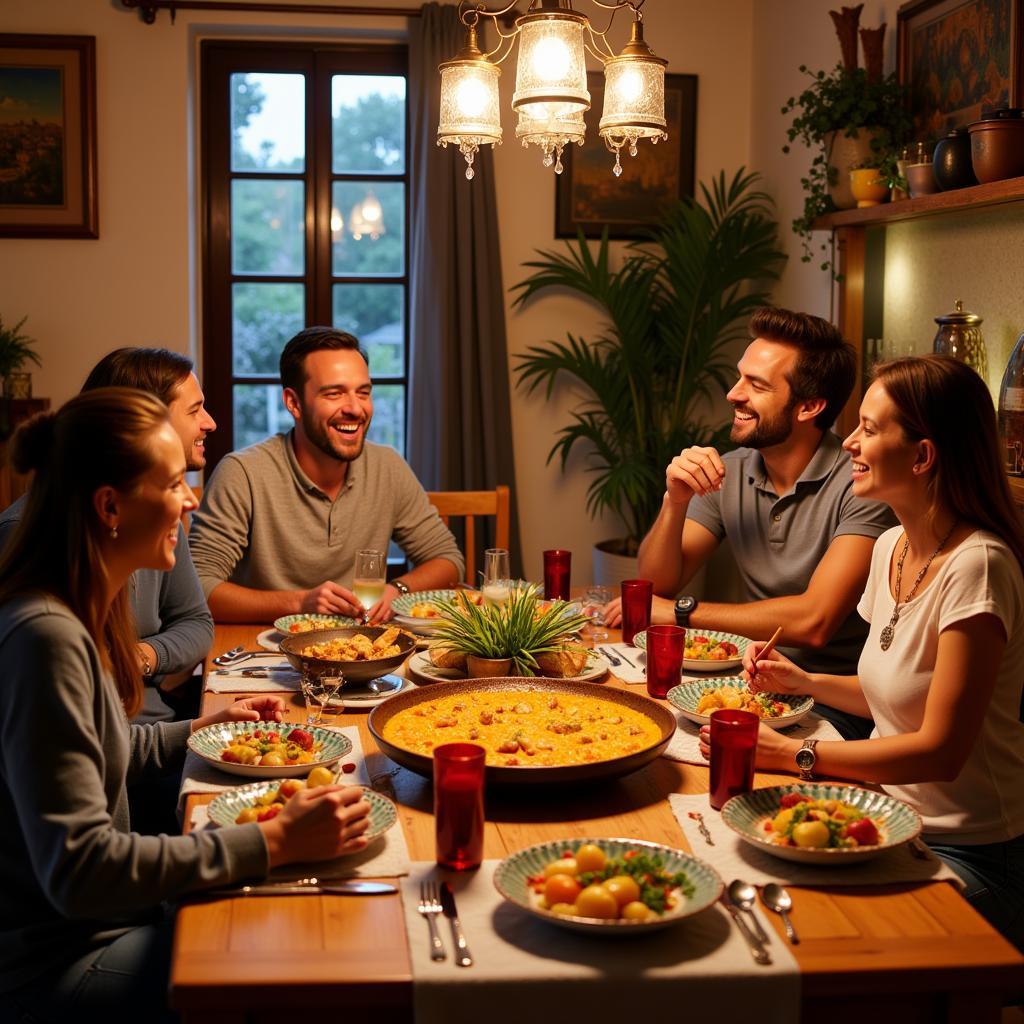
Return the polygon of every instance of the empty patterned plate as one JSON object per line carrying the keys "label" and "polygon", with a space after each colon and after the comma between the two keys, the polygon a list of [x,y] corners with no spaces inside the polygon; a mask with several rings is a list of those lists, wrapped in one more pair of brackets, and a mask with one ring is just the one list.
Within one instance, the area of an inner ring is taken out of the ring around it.
{"label": "empty patterned plate", "polygon": [[[553,924],[572,930],[615,935],[653,930],[671,925],[712,905],[723,892],[723,881],[710,865],[687,853],[652,842],[625,839],[575,838],[542,843],[520,850],[501,861],[495,870],[493,883],[503,897],[525,911]],[[576,849],[584,843],[598,845],[609,858],[622,857],[630,851],[660,857],[664,871],[670,874],[684,872],[694,891],[689,897],[677,892],[675,906],[656,918],[644,921],[604,920],[557,914],[541,907],[538,894],[534,893],[529,883],[529,878],[544,874],[545,866],[559,859],[567,849]]]}
{"label": "empty patterned plate", "polygon": [[[352,743],[347,737],[336,731],[315,726],[299,726],[294,723],[256,722],[228,722],[208,726],[190,735],[187,742],[190,750],[210,764],[228,773],[260,779],[271,779],[304,776],[316,765],[331,765],[352,750]],[[273,766],[244,764],[221,760],[221,754],[237,737],[255,730],[273,731],[285,736],[296,727],[312,734],[314,741],[313,760],[307,763]]]}
{"label": "empty patterned plate", "polygon": [[[672,705],[677,708],[684,717],[698,724],[708,724],[710,720],[710,712],[701,714],[696,710],[702,696],[708,691],[728,686],[742,690],[746,690],[746,682],[740,677],[718,677],[713,679],[691,680],[680,683],[669,691],[667,698]],[[807,695],[783,694],[767,694],[771,699],[784,702],[792,708],[791,712],[773,718],[761,717],[764,724],[774,729],[781,729],[794,725],[803,719],[813,709],[814,699]]]}
{"label": "empty patterned plate", "polygon": [[[739,667],[747,647],[751,641],[747,638],[726,632],[711,630],[688,629],[686,641],[688,646],[694,643],[696,638],[702,637],[712,641],[731,643],[738,648],[737,656],[717,659],[709,658],[683,658],[683,671],[723,671]],[[646,652],[647,642],[646,631],[641,631],[634,636],[633,645]]]}
{"label": "empty patterned plate", "polygon": [[[901,801],[884,793],[867,790],[853,785],[807,782],[759,789],[732,798],[722,807],[721,820],[750,846],[783,859],[802,863],[836,865],[858,863],[916,838],[922,830],[922,821],[916,811]],[[764,825],[779,812],[781,797],[791,793],[799,793],[814,799],[836,800],[851,805],[874,820],[879,827],[881,841],[877,845],[834,848],[818,848],[779,845],[768,840]]]}

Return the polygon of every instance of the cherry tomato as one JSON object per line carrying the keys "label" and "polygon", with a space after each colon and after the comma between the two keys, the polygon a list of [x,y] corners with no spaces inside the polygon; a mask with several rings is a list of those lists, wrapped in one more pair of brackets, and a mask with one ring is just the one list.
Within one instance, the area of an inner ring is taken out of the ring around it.
{"label": "cherry tomato", "polygon": [[619,915],[619,906],[615,898],[603,885],[595,884],[587,887],[581,891],[576,902],[577,912],[580,916],[602,919],[616,919]]}
{"label": "cherry tomato", "polygon": [[792,807],[802,802],[810,802],[810,798],[801,793],[795,792],[784,794],[780,801],[780,805],[783,809]]}
{"label": "cherry tomato", "polygon": [[544,898],[549,908],[559,903],[574,904],[581,891],[581,886],[574,878],[566,874],[556,874],[548,878],[544,886]]}
{"label": "cherry tomato", "polygon": [[606,857],[603,851],[596,844],[583,844],[577,849],[575,857],[578,872],[583,873],[603,870],[606,863]]}
{"label": "cherry tomato", "polygon": [[854,839],[858,845],[866,846],[877,845],[879,841],[878,829],[870,818],[865,818],[846,824],[845,833],[846,837]]}
{"label": "cherry tomato", "polygon": [[639,900],[640,890],[636,881],[628,875],[618,875],[607,880],[603,883],[606,889],[613,895],[620,907]]}

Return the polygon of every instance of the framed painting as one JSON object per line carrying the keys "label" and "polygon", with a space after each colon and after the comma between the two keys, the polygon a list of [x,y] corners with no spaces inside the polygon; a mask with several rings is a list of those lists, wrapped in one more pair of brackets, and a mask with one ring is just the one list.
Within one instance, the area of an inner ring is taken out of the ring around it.
{"label": "framed painting", "polygon": [[95,62],[95,37],[15,34],[0,34],[0,237],[98,238],[97,203]]}
{"label": "framed painting", "polygon": [[1024,100],[1024,37],[1022,33],[1023,0],[914,0],[901,6],[898,12],[898,69],[900,81],[909,87],[915,138],[921,141],[934,140],[951,130],[979,119],[983,113],[1002,107],[1020,105]]}
{"label": "framed painting", "polygon": [[689,74],[666,74],[665,100],[668,140],[653,145],[646,139],[638,143],[638,156],[633,158],[624,150],[621,157],[623,172],[617,179],[612,171],[614,157],[597,133],[603,105],[603,74],[587,73],[592,107],[585,115],[587,135],[583,147],[568,146],[563,156],[564,172],[556,178],[556,238],[576,237],[580,228],[588,238],[599,237],[606,226],[611,239],[642,239],[668,203],[694,193],[697,76]]}

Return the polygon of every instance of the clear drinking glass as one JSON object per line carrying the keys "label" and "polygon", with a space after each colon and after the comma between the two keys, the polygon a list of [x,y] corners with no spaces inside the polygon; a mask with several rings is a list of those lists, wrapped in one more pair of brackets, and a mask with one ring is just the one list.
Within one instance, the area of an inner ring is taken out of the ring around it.
{"label": "clear drinking glass", "polygon": [[487,549],[484,553],[484,571],[482,591],[485,601],[489,604],[504,605],[508,598],[511,590],[509,553],[507,549]]}
{"label": "clear drinking glass", "polygon": [[324,709],[342,685],[344,678],[342,672],[316,672],[306,669],[301,673],[300,685],[307,712],[306,725],[320,725]]}
{"label": "clear drinking glass", "polygon": [[586,638],[594,644],[603,643],[609,639],[609,633],[605,618],[605,607],[616,595],[612,588],[604,586],[593,586],[587,590],[582,599],[582,613],[589,621],[586,632]]}
{"label": "clear drinking glass", "polygon": [[386,576],[386,564],[384,552],[375,550],[365,549],[357,552],[353,582],[353,592],[366,612],[379,602],[383,595]]}

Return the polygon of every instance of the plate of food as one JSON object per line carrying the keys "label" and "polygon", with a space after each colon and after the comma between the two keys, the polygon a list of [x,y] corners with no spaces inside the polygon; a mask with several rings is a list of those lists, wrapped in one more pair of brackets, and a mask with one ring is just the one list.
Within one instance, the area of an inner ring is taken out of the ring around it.
{"label": "plate of food", "polygon": [[317,766],[329,766],[353,750],[351,741],[339,732],[315,726],[299,727],[287,722],[226,722],[205,727],[191,734],[186,742],[191,751],[208,763],[228,773],[260,779],[273,779],[304,776]]}
{"label": "plate of food", "polygon": [[668,927],[715,904],[723,890],[723,881],[712,867],[692,855],[658,844],[639,840],[591,838],[544,842],[519,851],[502,860],[494,871],[494,886],[506,900],[528,913],[563,928],[613,936]]}
{"label": "plate of food", "polygon": [[396,623],[422,636],[431,636],[444,626],[443,614],[437,602],[444,601],[468,601],[478,606],[483,603],[483,595],[477,591],[458,589],[441,589],[409,593],[396,598],[391,605]]}
{"label": "plate of food", "polygon": [[[709,630],[687,630],[686,643],[684,650],[683,671],[723,671],[740,667],[745,652],[751,641],[747,638],[731,633]],[[635,635],[633,642],[636,647],[646,652],[647,640],[646,631],[641,631]]]}
{"label": "plate of food", "polygon": [[281,642],[280,649],[295,670],[318,672],[340,671],[345,679],[342,688],[351,683],[363,683],[386,674],[399,667],[416,645],[416,637],[397,626],[357,626],[348,628],[318,631],[300,636],[290,636]]}
{"label": "plate of food", "polygon": [[302,634],[327,629],[337,629],[362,625],[362,621],[350,617],[324,614],[305,613],[285,616],[275,619],[274,628],[280,633],[286,635]]}
{"label": "plate of food", "polygon": [[802,782],[760,789],[731,798],[722,808],[721,820],[750,846],[783,859],[804,863],[838,865],[860,862],[917,838],[923,828],[919,814],[902,801],[883,793],[848,784]]}
{"label": "plate of food", "polygon": [[[604,656],[583,647],[569,645],[561,651],[544,652],[536,656],[539,677],[591,681],[604,677],[611,665]],[[470,678],[466,656],[435,641],[427,650],[418,652],[409,659],[406,670],[419,685]]]}
{"label": "plate of food", "polygon": [[450,742],[470,742],[482,745],[487,753],[485,773],[487,782],[501,784],[539,784],[584,781],[619,776],[635,770],[660,756],[676,731],[676,718],[669,709],[641,695],[588,682],[520,677],[453,681],[442,687],[423,687],[399,694],[372,710],[367,723],[381,750],[397,763],[427,777],[432,774],[432,748]]}
{"label": "plate of food", "polygon": [[[294,794],[304,788],[334,784],[334,774],[329,768],[313,768],[307,780],[289,778],[280,782],[268,781],[252,783],[220,793],[210,802],[208,810],[210,820],[223,827],[267,820],[275,817]],[[372,790],[366,789],[363,797],[370,803],[369,828],[364,835],[369,841],[382,835],[397,822],[397,810],[393,802],[386,797]]]}
{"label": "plate of food", "polygon": [[712,711],[725,708],[751,711],[759,716],[766,725],[774,729],[782,729],[797,724],[813,709],[814,701],[809,695],[753,693],[741,677],[728,677],[702,680],[691,680],[680,683],[669,691],[667,699],[684,717],[698,724],[709,724]]}

